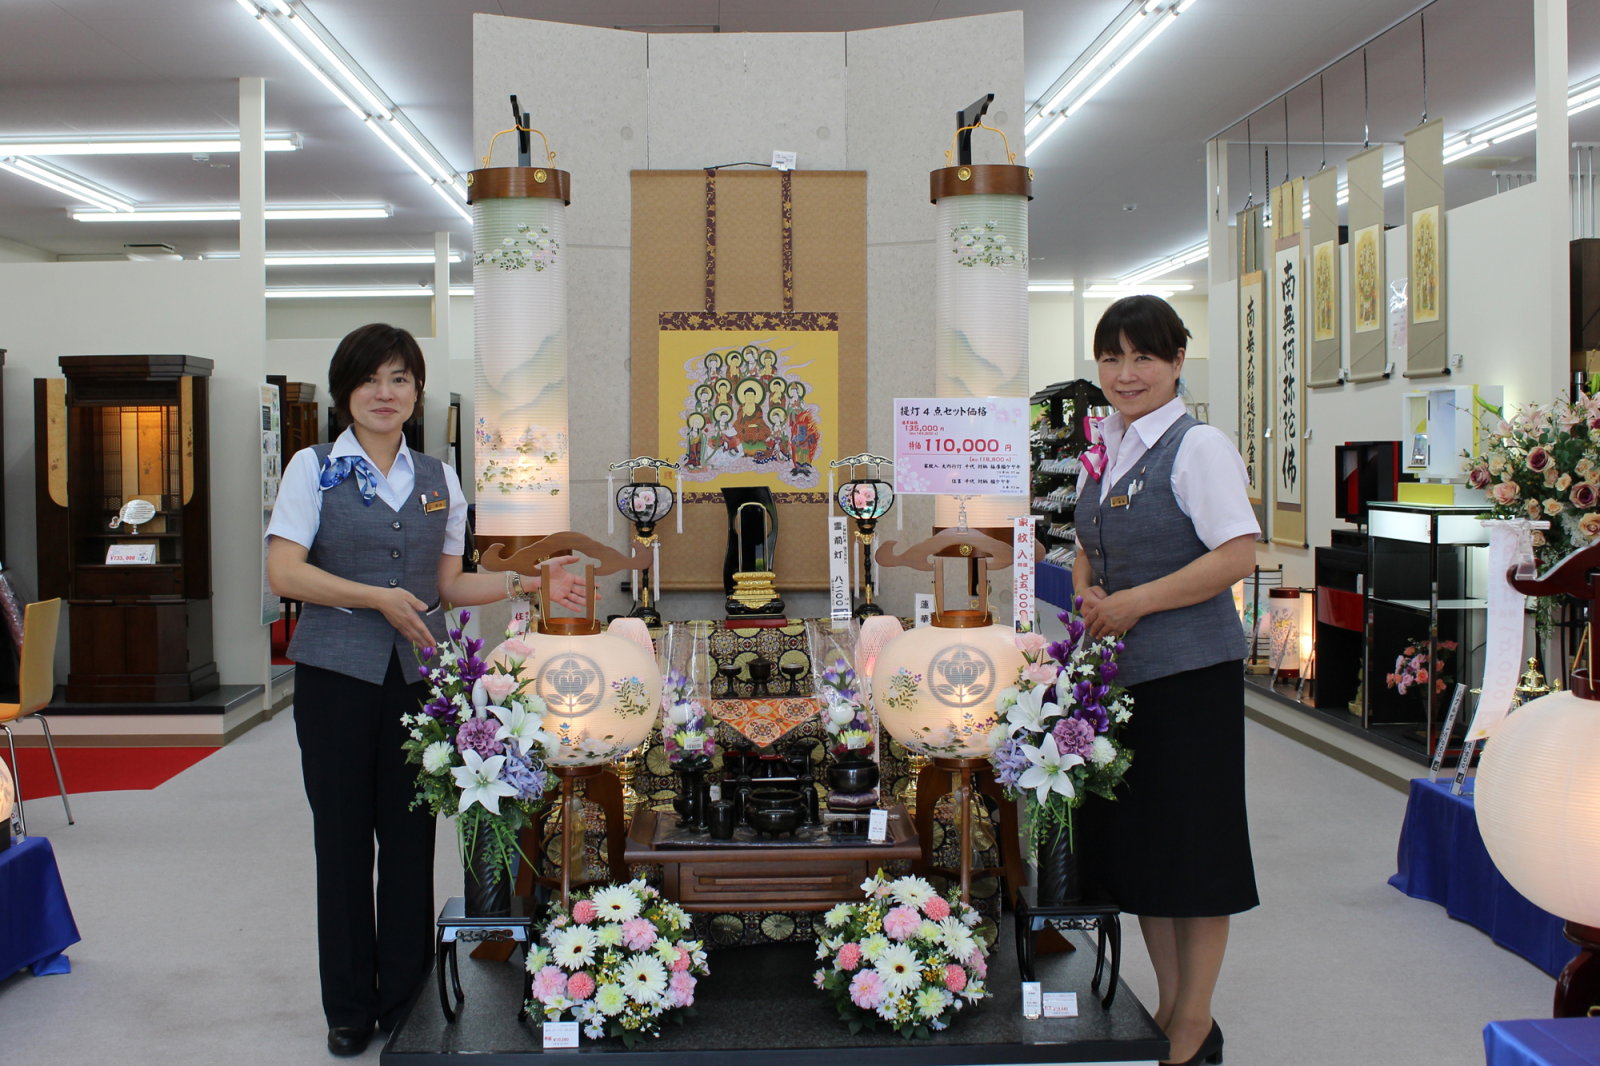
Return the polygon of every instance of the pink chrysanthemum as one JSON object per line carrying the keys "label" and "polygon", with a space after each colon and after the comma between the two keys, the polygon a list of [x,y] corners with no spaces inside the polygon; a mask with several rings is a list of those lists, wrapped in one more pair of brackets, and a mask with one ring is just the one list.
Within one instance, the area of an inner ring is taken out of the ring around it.
{"label": "pink chrysanthemum", "polygon": [[596,986],[593,977],[583,970],[573,974],[567,979],[566,992],[568,998],[579,1001],[586,1000],[593,996]]}
{"label": "pink chrysanthemum", "polygon": [[694,991],[697,982],[694,976],[686,972],[674,972],[669,979],[668,995],[674,1007],[686,1007],[694,1004]]}
{"label": "pink chrysanthemum", "polygon": [[899,906],[890,910],[883,920],[884,933],[895,941],[903,941],[910,937],[920,928],[922,919],[916,909],[906,906]]}
{"label": "pink chrysanthemum", "polygon": [[677,958],[670,964],[670,970],[674,972],[683,972],[688,970],[692,963],[692,955],[684,948],[680,946],[677,949],[678,953]]}
{"label": "pink chrysanthemum", "polygon": [[953,963],[947,965],[945,969],[944,980],[945,987],[952,993],[960,993],[966,987],[967,981],[966,971],[962,966]]}
{"label": "pink chrysanthemum", "polygon": [[857,1007],[866,1010],[873,1010],[883,1003],[886,995],[881,979],[875,970],[867,969],[859,972],[852,978],[849,991],[851,1000]]}
{"label": "pink chrysanthemum", "polygon": [[595,906],[590,900],[584,899],[573,904],[572,915],[574,921],[582,925],[587,925],[593,922],[598,914]]}
{"label": "pink chrysanthemum", "polygon": [[968,965],[980,979],[987,977],[987,965],[986,960],[980,948],[975,947],[964,962]]}
{"label": "pink chrysanthemum", "polygon": [[647,949],[657,941],[658,935],[652,922],[642,917],[635,917],[624,921],[621,925],[624,945],[630,950],[639,951]]}
{"label": "pink chrysanthemum", "polygon": [[837,958],[837,965],[839,969],[848,972],[856,970],[860,963],[862,955],[859,945],[853,941],[843,945],[839,950]]}
{"label": "pink chrysanthemum", "polygon": [[924,914],[932,921],[941,921],[950,916],[949,903],[942,897],[936,895],[929,898],[923,905]]}

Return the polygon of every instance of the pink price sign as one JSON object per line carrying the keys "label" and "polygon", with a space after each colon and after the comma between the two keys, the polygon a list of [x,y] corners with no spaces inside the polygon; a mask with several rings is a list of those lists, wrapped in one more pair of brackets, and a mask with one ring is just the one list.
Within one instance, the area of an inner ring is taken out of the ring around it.
{"label": "pink price sign", "polygon": [[1018,397],[899,399],[894,400],[895,450],[895,489],[902,494],[989,495],[1025,495],[1028,491],[1029,465],[1027,399]]}

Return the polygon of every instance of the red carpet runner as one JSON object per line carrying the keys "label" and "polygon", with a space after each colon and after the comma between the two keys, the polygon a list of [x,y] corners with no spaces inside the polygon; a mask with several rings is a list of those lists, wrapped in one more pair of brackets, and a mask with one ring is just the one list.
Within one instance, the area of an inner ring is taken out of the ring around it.
{"label": "red carpet runner", "polygon": [[[58,747],[57,751],[69,796],[91,792],[153,789],[218,749],[206,747]],[[21,798],[25,801],[58,795],[58,788],[47,748],[18,747],[17,751]],[[9,758],[9,754],[0,743],[0,757]]]}

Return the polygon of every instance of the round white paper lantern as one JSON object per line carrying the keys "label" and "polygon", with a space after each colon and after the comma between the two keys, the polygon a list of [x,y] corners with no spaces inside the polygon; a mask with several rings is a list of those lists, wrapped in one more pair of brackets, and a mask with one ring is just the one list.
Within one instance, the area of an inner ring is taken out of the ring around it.
{"label": "round white paper lantern", "polygon": [[950,758],[983,758],[989,754],[988,734],[997,724],[996,699],[1002,690],[1014,683],[1025,660],[1015,644],[1013,630],[1008,626],[986,625],[959,628],[939,625],[937,617],[934,624],[906,631],[883,646],[871,668],[873,701],[884,729],[903,746],[920,754]]}
{"label": "round white paper lantern", "polygon": [[1595,754],[1600,751],[1600,704],[1562,690],[1524,704],[1498,725],[1488,738],[1476,780],[1475,799],[1476,815],[1483,841],[1496,866],[1512,886],[1539,907],[1559,917],[1584,925],[1600,926],[1600,776],[1595,769]]}

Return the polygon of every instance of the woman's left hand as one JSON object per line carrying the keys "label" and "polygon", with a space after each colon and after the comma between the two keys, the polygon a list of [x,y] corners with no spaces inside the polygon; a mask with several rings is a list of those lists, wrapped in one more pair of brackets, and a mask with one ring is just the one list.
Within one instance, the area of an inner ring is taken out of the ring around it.
{"label": "woman's left hand", "polygon": [[[578,561],[578,556],[568,555],[548,560],[554,567],[546,572],[551,573],[550,588],[544,590],[546,602],[558,604],[568,609],[579,610],[585,608],[589,582],[582,575],[573,573],[565,568],[567,564]],[[525,585],[534,582],[525,576]]]}
{"label": "woman's left hand", "polygon": [[1140,597],[1136,589],[1125,589],[1115,593],[1093,597],[1085,596],[1081,610],[1090,636],[1097,639],[1108,636],[1122,636],[1135,625],[1145,612],[1140,605]]}

